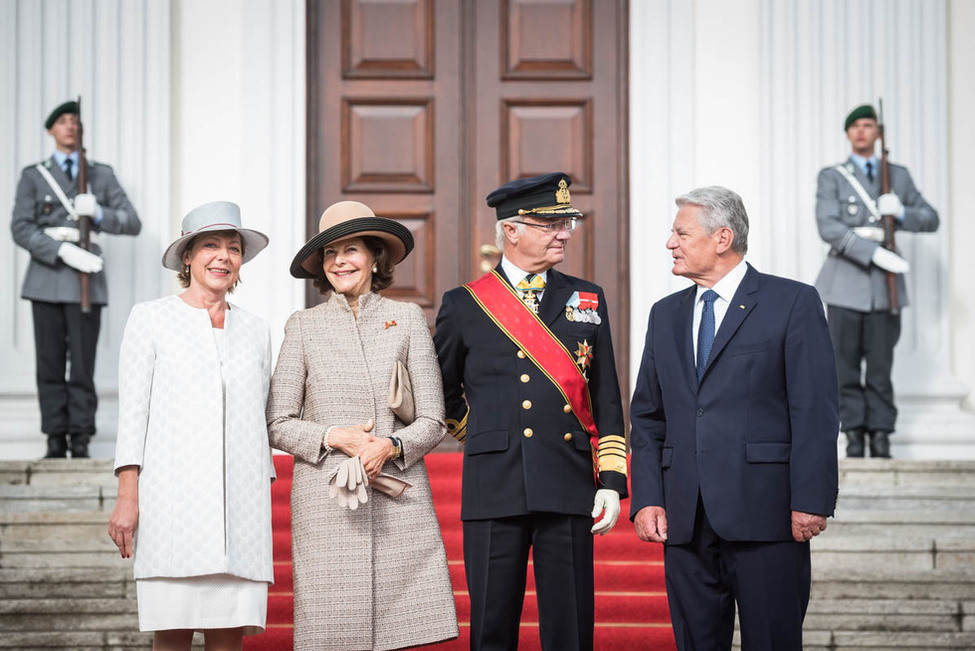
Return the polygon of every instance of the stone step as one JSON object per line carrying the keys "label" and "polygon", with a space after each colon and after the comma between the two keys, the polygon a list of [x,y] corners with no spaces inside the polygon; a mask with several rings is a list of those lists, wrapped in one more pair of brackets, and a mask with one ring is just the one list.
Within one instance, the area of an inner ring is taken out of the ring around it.
{"label": "stone step", "polygon": [[138,631],[137,601],[129,598],[88,598],[86,599],[9,599],[0,601],[0,631],[42,632],[61,631]]}
{"label": "stone step", "polygon": [[816,630],[851,631],[957,632],[975,629],[975,618],[963,614],[962,602],[954,600],[904,599],[823,599],[818,596],[809,602],[804,626]]}
{"label": "stone step", "polygon": [[975,460],[930,460],[870,459],[839,459],[839,475],[841,487],[864,485],[876,487],[889,487],[909,485],[929,485],[936,486],[959,485],[975,486]]}
{"label": "stone step", "polygon": [[117,486],[113,470],[114,464],[112,459],[43,459],[39,460],[0,460],[0,484],[45,485],[84,485]]}
{"label": "stone step", "polygon": [[922,571],[911,571],[895,566],[891,566],[872,571],[861,569],[852,570],[824,567],[814,561],[812,567],[812,596],[818,600],[838,599],[890,599],[894,600],[917,599],[948,599],[963,602],[975,601],[975,568],[938,569]]}
{"label": "stone step", "polygon": [[901,510],[916,511],[928,510],[941,511],[960,509],[967,511],[975,510],[975,482],[971,485],[951,484],[942,486],[932,485],[901,485],[888,488],[864,485],[840,486],[837,508],[845,511],[858,510],[883,511],[897,511]]}
{"label": "stone step", "polygon": [[114,488],[91,485],[18,485],[0,485],[0,513],[5,512],[84,511],[111,510],[114,506],[117,494]]}
{"label": "stone step", "polygon": [[132,574],[131,562],[127,565],[113,568],[48,568],[4,569],[0,570],[0,600],[13,599],[74,599],[97,598],[120,598],[135,599],[135,584]]}
{"label": "stone step", "polygon": [[108,649],[115,651],[143,651],[152,648],[152,633],[99,631],[16,632],[10,631],[0,636],[0,649],[31,649],[50,648],[70,649],[74,651],[101,651]]}
{"label": "stone step", "polygon": [[928,571],[936,569],[965,569],[975,567],[975,540],[962,538],[923,536],[910,536],[883,538],[871,536],[853,536],[831,535],[828,529],[825,533],[813,539],[811,547],[814,567],[830,568],[836,570],[867,570],[874,571],[892,567],[905,571]]}
{"label": "stone step", "polygon": [[969,651],[975,648],[975,632],[970,631],[953,633],[872,631],[866,632],[837,631],[832,633],[829,647],[830,651],[856,651],[868,649],[872,651],[905,650],[932,651],[946,649],[953,649]]}

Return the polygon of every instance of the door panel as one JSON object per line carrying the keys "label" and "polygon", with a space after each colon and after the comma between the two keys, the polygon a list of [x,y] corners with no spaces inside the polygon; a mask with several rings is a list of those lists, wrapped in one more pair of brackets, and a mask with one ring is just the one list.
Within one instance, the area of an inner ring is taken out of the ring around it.
{"label": "door panel", "polygon": [[[397,270],[394,286],[383,293],[422,305],[432,325],[442,292],[473,279],[496,264],[494,211],[485,205],[486,194],[508,180],[561,170],[572,176],[572,201],[587,217],[571,239],[561,271],[597,281],[606,291],[615,338],[620,376],[626,393],[628,333],[628,271],[626,109],[626,0],[603,0],[597,4],[589,0],[308,0],[308,232],[315,233],[321,211],[336,200],[353,199],[367,203],[378,214],[401,220],[414,234],[417,249]],[[319,300],[310,287],[309,305]]]}

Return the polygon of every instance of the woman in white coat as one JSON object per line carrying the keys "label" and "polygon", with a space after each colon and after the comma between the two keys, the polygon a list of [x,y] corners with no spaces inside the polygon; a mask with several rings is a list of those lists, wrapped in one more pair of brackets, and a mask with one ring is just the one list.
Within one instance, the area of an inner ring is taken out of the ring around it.
{"label": "woman in white coat", "polygon": [[118,480],[118,500],[109,521],[109,533],[125,559],[133,555],[141,631],[154,631],[154,649],[190,649],[194,631],[203,631],[207,649],[241,649],[243,635],[263,632],[266,623],[267,587],[273,580],[270,486],[274,474],[264,415],[271,363],[269,328],[265,321],[226,301],[239,279],[240,267],[267,246],[268,238],[259,232],[241,227],[239,207],[231,202],[213,202],[194,209],[183,218],[181,235],[163,253],[163,267],[177,271],[184,293],[134,305],[121,344],[119,368],[119,418],[115,470]]}

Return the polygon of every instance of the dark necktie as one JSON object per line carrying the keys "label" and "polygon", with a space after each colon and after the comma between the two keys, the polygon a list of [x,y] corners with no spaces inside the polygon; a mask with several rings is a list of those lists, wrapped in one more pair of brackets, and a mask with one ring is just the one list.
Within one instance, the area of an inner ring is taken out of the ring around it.
{"label": "dark necktie", "polygon": [[70,158],[66,158],[64,165],[64,170],[69,180],[73,180],[73,160]]}
{"label": "dark necktie", "polygon": [[702,297],[703,303],[702,314],[698,333],[696,366],[698,383],[702,380],[709,356],[715,337],[715,326],[714,303],[719,295],[713,290],[707,290]]}
{"label": "dark necktie", "polygon": [[871,161],[867,161],[865,167],[866,171],[866,175],[871,184],[874,180],[873,166]]}

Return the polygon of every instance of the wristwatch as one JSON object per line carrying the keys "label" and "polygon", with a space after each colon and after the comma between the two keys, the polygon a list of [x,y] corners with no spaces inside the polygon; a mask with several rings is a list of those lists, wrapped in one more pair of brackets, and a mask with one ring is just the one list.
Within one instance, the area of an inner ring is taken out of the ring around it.
{"label": "wristwatch", "polygon": [[393,445],[393,451],[394,453],[393,458],[400,458],[402,455],[402,442],[400,438],[395,436],[390,436],[389,438]]}

